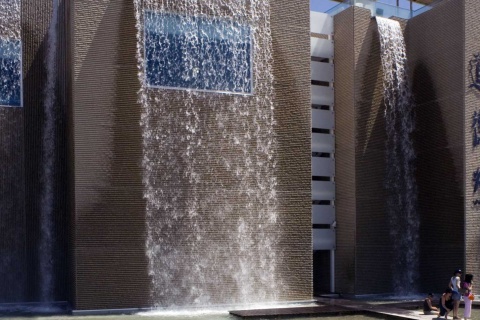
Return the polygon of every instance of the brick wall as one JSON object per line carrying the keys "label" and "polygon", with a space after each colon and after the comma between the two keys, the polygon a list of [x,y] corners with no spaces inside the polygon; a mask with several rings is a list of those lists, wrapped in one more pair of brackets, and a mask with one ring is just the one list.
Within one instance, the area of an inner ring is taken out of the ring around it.
{"label": "brick wall", "polygon": [[478,191],[474,193],[473,173],[480,167],[480,146],[473,147],[473,132],[472,125],[474,113],[480,111],[480,91],[474,88],[468,88],[473,83],[471,72],[475,73],[475,63],[471,63],[473,55],[480,52],[480,33],[478,19],[480,11],[480,4],[478,1],[464,0],[464,5],[463,12],[465,16],[464,24],[460,26],[465,34],[464,41],[464,48],[463,83],[459,81],[463,85],[462,89],[465,94],[465,98],[464,102],[465,106],[463,124],[465,164],[464,181],[462,186],[465,191],[465,249],[464,247],[465,256],[466,272],[474,274],[477,278],[480,273],[480,259],[478,254],[480,243],[480,213],[479,206],[472,203],[480,197]]}
{"label": "brick wall", "polygon": [[[392,246],[389,231],[385,200],[387,196],[385,191],[384,184],[386,172],[385,153],[386,127],[384,117],[385,106],[383,102],[383,71],[381,63],[380,42],[376,20],[371,19],[369,10],[357,9],[355,20],[355,113],[356,119],[355,126],[356,132],[355,149],[357,210],[356,251],[356,294],[392,292]],[[372,281],[372,274],[379,275],[380,281]]]}
{"label": "brick wall", "polygon": [[464,38],[463,23],[464,6],[462,1],[443,1],[429,11],[409,21],[406,32],[407,50],[413,91],[416,101],[416,116],[415,147],[417,154],[417,178],[419,209],[421,219],[420,234],[421,251],[420,268],[420,281],[423,292],[431,291],[440,292],[444,290],[446,283],[454,270],[464,266],[464,201],[463,197],[464,127],[464,83],[463,76]]}
{"label": "brick wall", "polygon": [[[6,264],[0,264],[0,302],[20,302],[41,301],[39,256],[43,254],[39,248],[40,226],[39,217],[41,193],[42,189],[41,178],[43,168],[42,153],[42,134],[44,122],[44,100],[46,36],[51,17],[51,1],[35,0],[30,1],[24,0],[21,4],[21,22],[23,90],[23,108],[0,108],[1,133],[0,146],[1,169],[0,190],[0,207],[6,204],[6,208],[0,210],[0,244],[2,252],[17,251],[11,261],[4,256],[2,260]],[[56,100],[55,145],[55,160],[53,195],[54,200],[53,211],[54,238],[53,251],[53,267],[54,273],[52,285],[55,294],[48,298],[57,301],[66,301],[68,297],[67,279],[68,273],[67,251],[68,239],[65,184],[66,180],[66,122],[65,118],[68,92],[66,87],[67,79],[66,29],[59,28],[58,47],[58,87]],[[65,1],[60,1],[60,23],[64,23],[66,19]]]}
{"label": "brick wall", "polygon": [[[79,0],[74,3],[74,16],[73,29],[75,48],[73,59],[73,93],[72,112],[74,148],[74,208],[75,223],[74,244],[75,310],[90,309],[146,307],[153,303],[145,253],[145,202],[143,198],[142,167],[142,140],[140,123],[141,107],[137,102],[137,92],[140,88],[137,74],[135,21],[133,2],[128,0],[107,0],[97,1]],[[271,19],[275,84],[275,130],[278,142],[277,187],[280,220],[275,231],[282,235],[275,250],[281,250],[283,255],[278,272],[287,290],[279,293],[279,300],[309,299],[312,293],[312,280],[310,170],[310,88],[308,2],[279,1],[271,3]],[[185,117],[185,113],[179,112],[188,98],[184,91],[164,91],[162,96],[172,102],[168,109],[171,115]],[[199,95],[193,103],[202,110],[201,117],[205,121],[198,130],[202,131],[212,125],[215,115],[208,100]],[[236,291],[231,283],[207,279],[211,285],[220,289],[209,303],[228,303],[230,295],[221,293]],[[218,167],[214,180],[235,190],[235,184],[229,173]],[[181,228],[193,222],[186,219],[178,227],[179,236],[175,241],[179,251],[185,250]],[[229,247],[228,234],[214,233],[211,238],[218,240],[217,246]],[[246,199],[232,199],[231,208],[241,208]],[[207,157],[206,153],[198,152],[199,170]],[[239,217],[234,213],[220,223],[227,224]],[[221,143],[208,152],[222,154]],[[221,96],[223,103],[231,103],[232,95]],[[209,222],[219,230],[224,227],[213,219]],[[219,199],[213,199],[210,210],[222,210],[214,207]],[[171,147],[174,152],[186,146],[179,144]],[[189,262],[177,269],[183,272],[187,271]],[[183,177],[179,177],[179,185],[185,182]],[[218,133],[210,134],[219,141]],[[206,196],[201,189],[197,195]],[[186,204],[179,202],[179,209]]]}
{"label": "brick wall", "polygon": [[337,237],[335,274],[336,288],[337,292],[353,293],[355,289],[355,252],[356,230],[356,197],[355,136],[355,114],[354,93],[355,79],[352,73],[355,69],[354,48],[354,18],[355,8],[350,8],[335,16],[334,21],[335,39],[335,99],[336,171],[335,175],[336,185],[336,197],[335,201],[337,225],[336,236]]}
{"label": "brick wall", "polygon": [[[385,174],[385,155],[384,146],[386,137],[384,116],[382,72],[377,26],[367,9],[352,7],[335,16],[335,84],[337,187],[336,207],[337,217],[337,292],[357,294],[393,292],[391,280],[392,250],[385,210],[384,178]],[[445,1],[429,11],[407,22],[402,22],[405,32],[412,85],[416,101],[416,130],[413,138],[417,155],[416,177],[419,194],[419,212],[421,219],[420,242],[420,291],[442,291],[448,278],[455,268],[462,268],[464,264],[463,251],[463,135],[463,46],[463,7],[452,1]],[[379,276],[381,281],[371,281],[372,274]]]}
{"label": "brick wall", "polygon": [[[391,248],[385,212],[385,196],[383,184],[385,172],[385,154],[384,150],[385,132],[385,123],[383,117],[383,76],[380,58],[380,47],[376,21],[371,19],[369,10],[356,7],[352,7],[335,16],[335,90],[336,130],[336,182],[337,246],[336,271],[337,291],[346,294],[378,293],[391,291]],[[382,281],[372,281],[372,274],[381,275]]]}
{"label": "brick wall", "polygon": [[[23,130],[24,124],[23,108],[0,106],[0,250],[3,254],[0,264],[0,302],[11,302],[22,301],[26,295],[26,257],[24,252],[26,227],[25,229],[24,187],[23,183],[24,179],[24,134]],[[14,36],[20,37],[20,13],[12,4],[10,16],[0,13],[2,24],[0,31],[1,38]],[[6,8],[10,7],[6,4]]]}
{"label": "brick wall", "polygon": [[136,76],[136,33],[133,1],[123,0],[84,1],[74,1],[72,9],[74,17],[72,34],[75,47],[73,53],[72,123],[73,127],[73,182],[74,202],[72,208],[75,221],[73,247],[75,288],[73,305],[75,309],[93,309],[149,306],[149,281],[146,269],[144,203],[142,191],[141,151],[142,141],[140,127],[140,107],[137,103],[138,80]]}

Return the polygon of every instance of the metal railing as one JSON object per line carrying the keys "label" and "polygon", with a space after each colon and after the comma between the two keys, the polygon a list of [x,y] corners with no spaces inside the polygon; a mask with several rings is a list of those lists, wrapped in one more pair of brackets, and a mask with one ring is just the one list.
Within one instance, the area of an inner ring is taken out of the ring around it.
{"label": "metal railing", "polygon": [[408,9],[395,6],[373,0],[344,0],[344,2],[340,3],[334,7],[325,12],[332,16],[333,16],[352,6],[356,6],[368,9],[371,11],[372,18],[374,16],[384,17],[388,18],[393,16],[405,19],[409,19],[427,11],[431,9],[431,6],[425,6],[416,10],[412,11]]}

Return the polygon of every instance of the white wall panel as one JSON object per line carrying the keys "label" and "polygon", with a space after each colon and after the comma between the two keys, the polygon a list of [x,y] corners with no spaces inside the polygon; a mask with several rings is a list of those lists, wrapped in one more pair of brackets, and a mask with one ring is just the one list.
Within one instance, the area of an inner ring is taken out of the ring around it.
{"label": "white wall panel", "polygon": [[320,12],[316,12],[310,11],[310,32],[315,33],[329,35],[333,34],[333,17],[328,14]]}
{"label": "white wall panel", "polygon": [[335,125],[334,112],[331,110],[312,109],[312,128],[333,130]]}
{"label": "white wall panel", "polygon": [[312,133],[312,152],[318,152],[333,153],[335,149],[335,142],[334,135],[330,134],[314,133]]}
{"label": "white wall panel", "polygon": [[333,40],[326,39],[316,38],[311,37],[311,56],[316,57],[332,59],[334,58],[334,51]]}
{"label": "white wall panel", "polygon": [[329,229],[313,229],[312,232],[313,246],[313,250],[330,250],[335,249],[336,238],[335,234],[335,230]]}
{"label": "white wall panel", "polygon": [[334,65],[331,63],[312,61],[311,62],[311,79],[313,80],[329,82],[333,82],[334,80]]}
{"label": "white wall panel", "polygon": [[[333,17],[327,14],[318,12],[310,12],[310,27],[312,33],[328,35],[330,39],[322,39],[311,36],[311,57],[334,59],[334,43],[331,36],[333,36]],[[311,166],[312,176],[321,176],[334,177],[335,173],[335,160],[334,156],[335,146],[335,138],[333,134],[327,134],[312,132],[311,145],[312,152],[330,153],[333,156],[328,158],[322,157],[312,157]],[[330,106],[330,110],[312,109],[312,128],[317,129],[335,130],[335,120],[333,108],[334,104],[334,88],[325,86],[311,85],[311,92],[312,104],[317,105],[325,105]],[[334,229],[312,229],[312,244],[313,250],[331,250],[335,249],[336,243],[336,234]],[[311,80],[332,83],[334,82],[334,65],[328,62],[311,61]],[[332,201],[332,205],[312,205],[312,224],[318,224],[331,225],[335,220],[335,209]],[[312,181],[312,200],[335,200],[335,181]]]}
{"label": "white wall panel", "polygon": [[311,87],[312,100],[312,104],[321,105],[333,105],[334,99],[334,89],[333,87],[329,87],[313,85]]}
{"label": "white wall panel", "polygon": [[332,181],[312,181],[312,200],[334,200],[335,196],[335,183]]}
{"label": "white wall panel", "polygon": [[334,206],[330,205],[312,205],[312,224],[332,224],[335,220],[335,210]]}
{"label": "white wall panel", "polygon": [[331,177],[335,175],[335,163],[334,158],[318,157],[312,157],[311,165],[312,175],[313,176],[327,176]]}

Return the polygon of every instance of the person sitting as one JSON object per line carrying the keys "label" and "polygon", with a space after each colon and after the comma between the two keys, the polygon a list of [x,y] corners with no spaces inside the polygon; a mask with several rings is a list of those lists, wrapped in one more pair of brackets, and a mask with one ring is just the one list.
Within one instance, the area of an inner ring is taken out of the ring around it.
{"label": "person sitting", "polygon": [[443,294],[440,300],[439,306],[439,310],[440,310],[437,316],[437,317],[444,316],[445,316],[445,319],[448,319],[448,315],[451,310],[452,312],[453,307],[452,294],[452,290],[451,288],[447,288]]}
{"label": "person sitting", "polygon": [[432,305],[434,295],[433,293],[429,293],[427,297],[424,299],[423,304],[423,310],[425,315],[433,314],[431,313],[434,311],[438,313],[439,309]]}

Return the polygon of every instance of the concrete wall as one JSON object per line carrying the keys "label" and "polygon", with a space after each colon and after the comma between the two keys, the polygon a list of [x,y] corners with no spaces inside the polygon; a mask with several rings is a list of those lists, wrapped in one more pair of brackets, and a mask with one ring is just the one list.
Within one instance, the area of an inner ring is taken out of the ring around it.
{"label": "concrete wall", "polygon": [[[147,259],[145,253],[145,202],[143,198],[142,169],[142,140],[140,123],[141,107],[137,102],[137,92],[140,86],[137,76],[135,16],[132,0],[75,0],[74,5],[73,33],[75,48],[73,55],[73,97],[72,101],[74,181],[74,205],[71,211],[75,218],[73,238],[75,291],[73,304],[75,309],[129,308],[151,306],[150,279],[147,274]],[[312,292],[312,272],[310,192],[310,85],[308,1],[279,1],[271,3],[271,16],[275,85],[275,130],[278,141],[278,170],[279,226],[277,231],[282,233],[279,246],[284,254],[279,273],[288,289],[280,293],[280,300],[310,299]],[[185,91],[166,91],[163,95],[173,102],[168,109],[176,115],[186,100]],[[200,97],[194,103],[205,108],[201,119],[214,116],[208,109],[208,100]],[[215,179],[229,186],[233,181],[226,172],[218,171]],[[229,296],[217,295],[212,303],[229,302]],[[215,282],[214,286],[228,286],[221,291],[236,290],[228,284]],[[233,199],[232,206],[242,206],[244,199]],[[233,98],[225,94],[221,99],[227,103]],[[206,155],[199,153],[197,159],[204,159]],[[219,233],[216,238],[228,239]]]}

